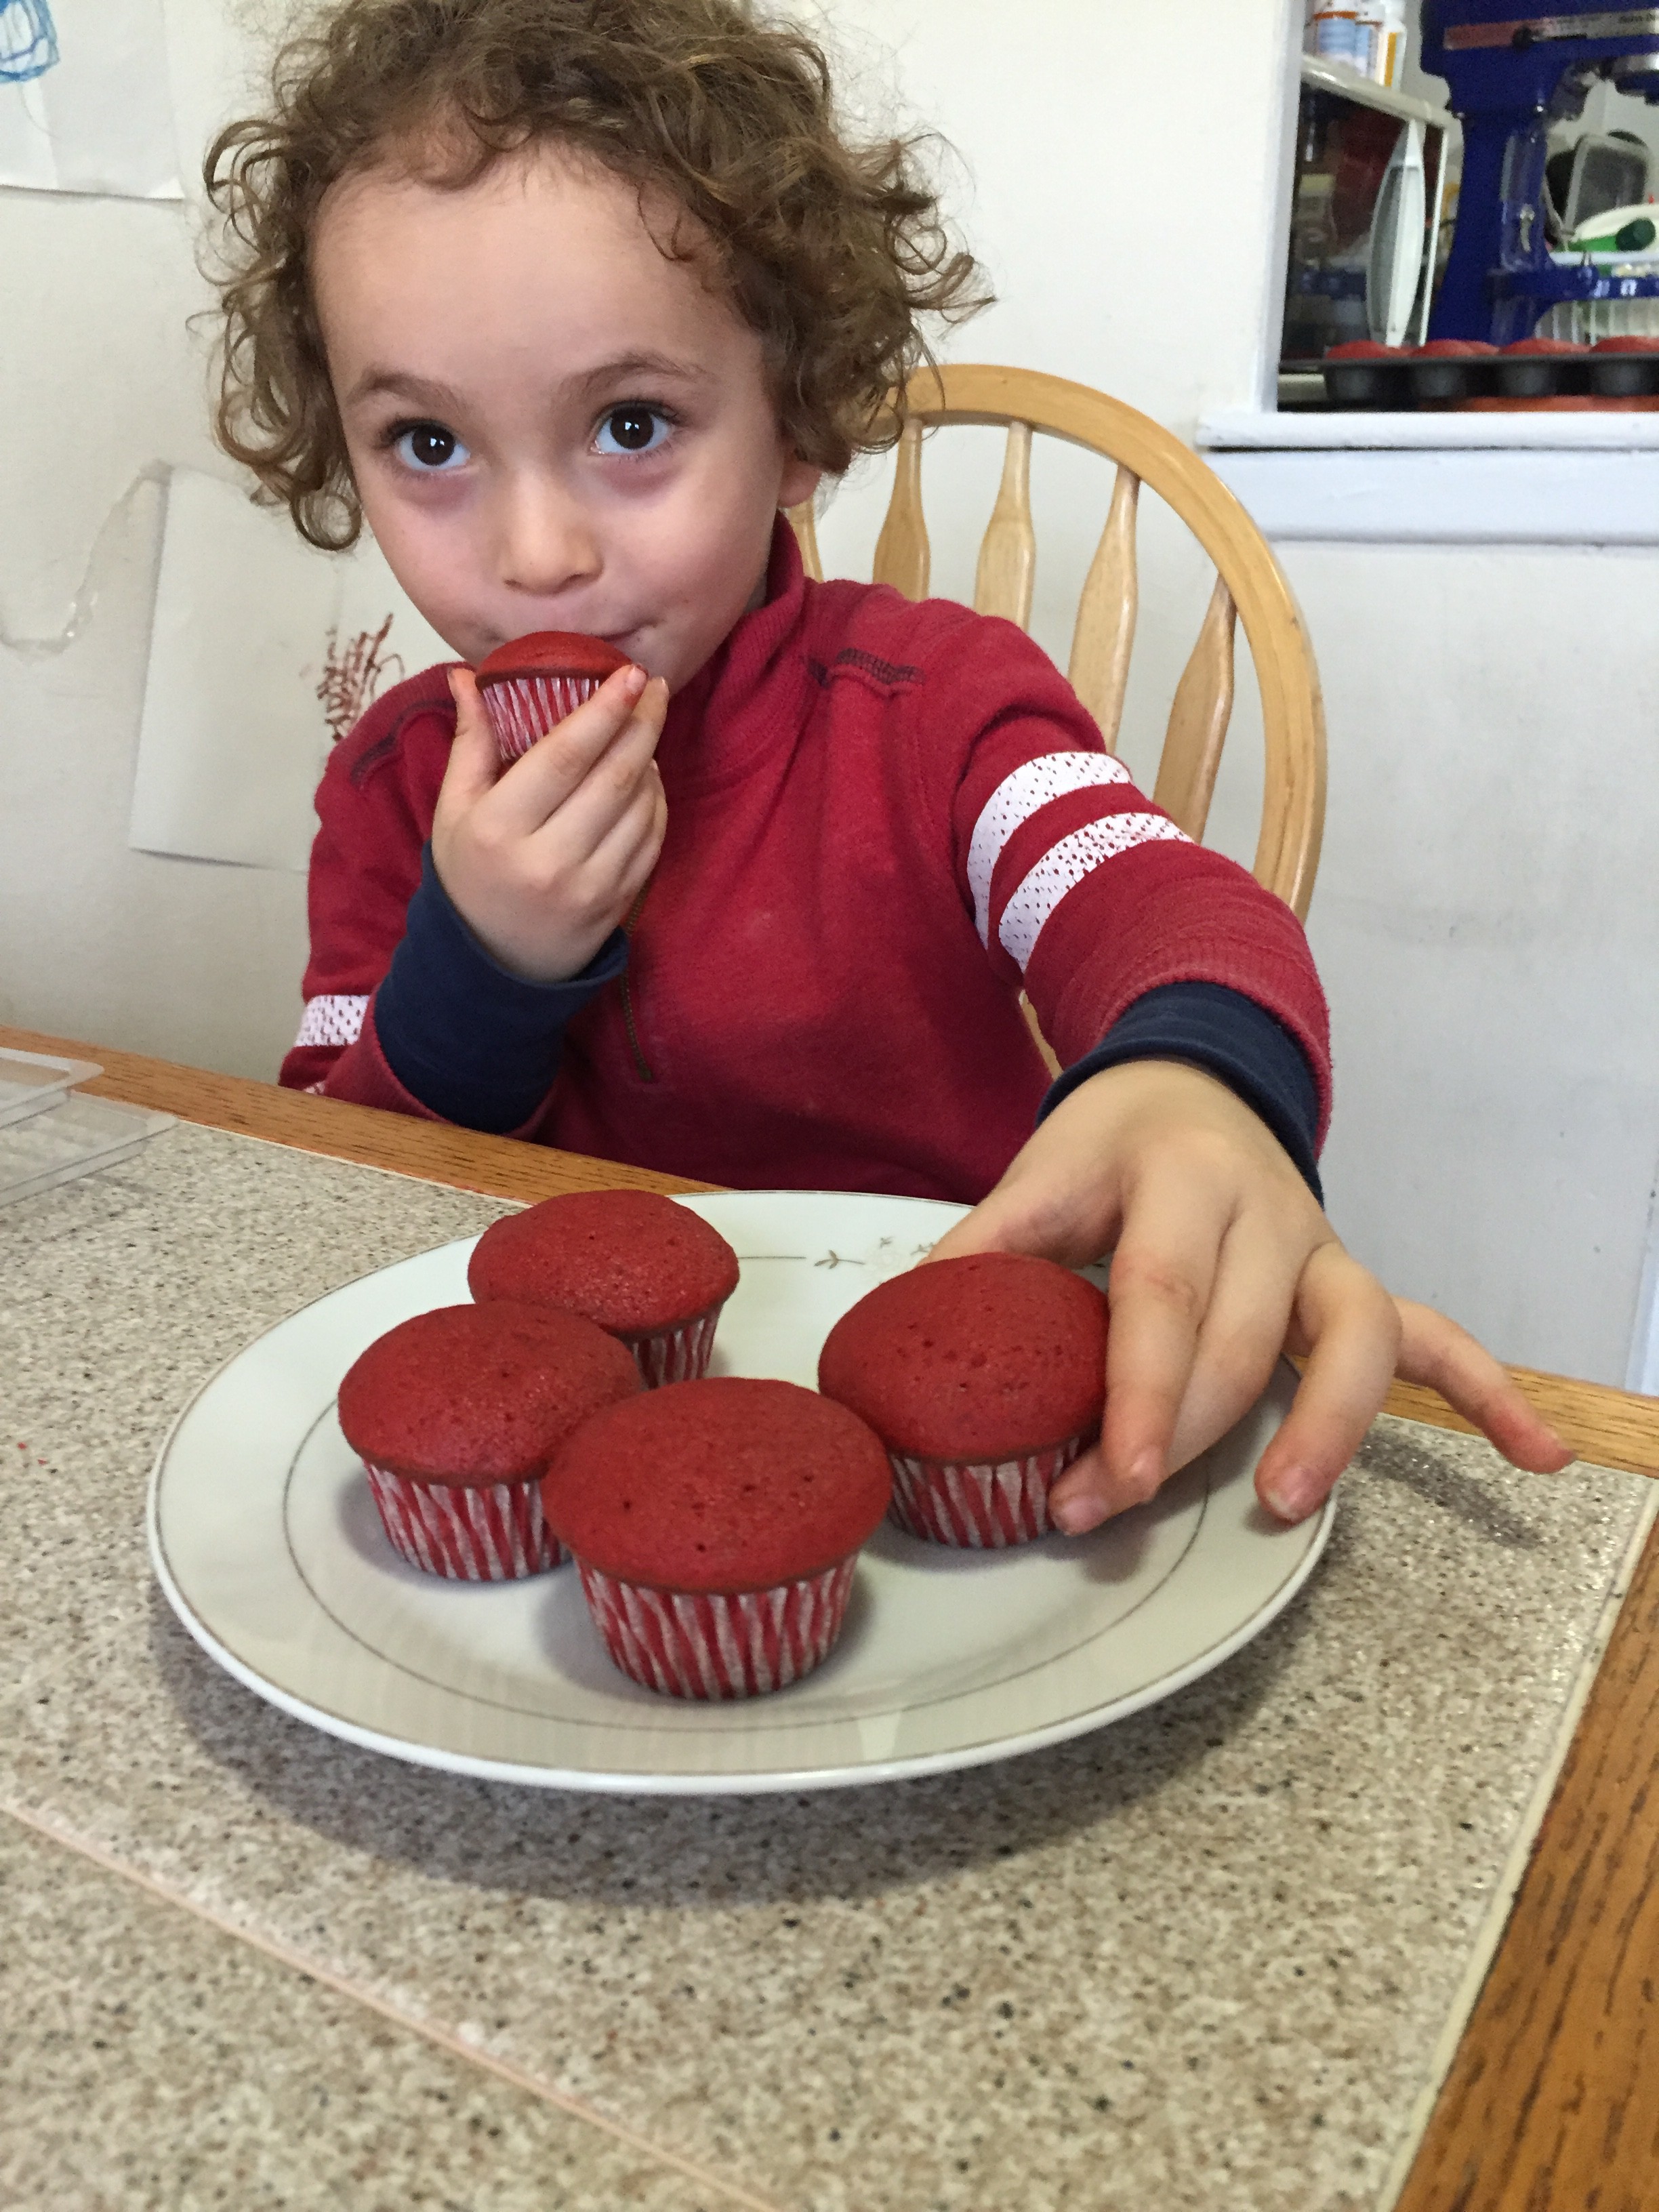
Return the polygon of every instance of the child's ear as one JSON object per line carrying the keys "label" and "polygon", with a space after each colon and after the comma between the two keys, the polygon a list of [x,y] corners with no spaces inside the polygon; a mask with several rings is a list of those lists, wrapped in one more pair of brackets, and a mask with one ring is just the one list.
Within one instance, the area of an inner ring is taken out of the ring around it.
{"label": "child's ear", "polygon": [[786,464],[780,483],[778,505],[781,509],[787,509],[801,505],[811,500],[824,472],[821,467],[804,461],[797,456],[791,456]]}

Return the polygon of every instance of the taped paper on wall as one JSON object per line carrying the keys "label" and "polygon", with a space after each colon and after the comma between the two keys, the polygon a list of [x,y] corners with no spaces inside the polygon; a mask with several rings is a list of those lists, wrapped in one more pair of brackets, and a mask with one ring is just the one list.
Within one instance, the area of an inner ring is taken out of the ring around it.
{"label": "taped paper on wall", "polygon": [[330,749],[381,690],[453,654],[411,606],[372,542],[343,556],[322,554],[299,540],[286,514],[255,507],[240,489],[201,473],[177,470],[171,477],[127,842],[137,850],[303,872],[315,828],[313,798]]}
{"label": "taped paper on wall", "polygon": [[161,0],[97,0],[96,8],[52,0],[0,0],[0,185],[46,191],[177,201],[183,199],[169,84]]}

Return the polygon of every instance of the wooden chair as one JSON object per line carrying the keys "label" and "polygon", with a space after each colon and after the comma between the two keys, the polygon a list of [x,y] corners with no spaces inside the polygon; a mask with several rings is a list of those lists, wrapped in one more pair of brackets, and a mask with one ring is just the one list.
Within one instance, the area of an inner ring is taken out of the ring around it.
{"label": "wooden chair", "polygon": [[[921,433],[933,424],[1000,424],[1008,430],[1000,488],[980,553],[974,607],[1029,625],[1036,558],[1028,480],[1034,430],[1078,444],[1117,462],[1115,483],[1103,535],[1079,598],[1067,675],[1114,750],[1121,720],[1137,614],[1136,517],[1139,483],[1146,483],[1190,528],[1216,566],[1216,584],[1194,649],[1175,693],[1152,797],[1193,839],[1201,842],[1233,702],[1235,616],[1242,619],[1260,689],[1265,744],[1264,804],[1253,873],[1304,919],[1318,863],[1326,799],[1325,730],[1316,665],[1288,584],[1269,546],[1234,496],[1201,459],[1151,418],[1094,389],[1042,373],[992,366],[954,366],[919,373],[905,388],[895,487],[876,550],[873,577],[917,599],[927,593],[930,555],[921,496]],[[808,574],[823,576],[811,507],[790,510]]]}

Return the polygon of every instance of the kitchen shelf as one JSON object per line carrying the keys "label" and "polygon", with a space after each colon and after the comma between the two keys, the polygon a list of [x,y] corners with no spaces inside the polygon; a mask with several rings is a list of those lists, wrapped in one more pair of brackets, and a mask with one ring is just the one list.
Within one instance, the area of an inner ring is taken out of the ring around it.
{"label": "kitchen shelf", "polygon": [[1305,54],[1300,60],[1301,82],[1306,85],[1407,120],[1414,120],[1431,127],[1447,128],[1455,119],[1449,109],[1383,86],[1343,64]]}

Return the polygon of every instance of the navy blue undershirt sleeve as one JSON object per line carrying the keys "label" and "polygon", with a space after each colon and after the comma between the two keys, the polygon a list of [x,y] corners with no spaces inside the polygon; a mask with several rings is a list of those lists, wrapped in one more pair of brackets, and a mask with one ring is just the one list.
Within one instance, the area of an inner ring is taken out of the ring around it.
{"label": "navy blue undershirt sleeve", "polygon": [[1302,1047],[1276,1018],[1243,994],[1217,984],[1190,981],[1157,988],[1133,1002],[1095,1048],[1063,1073],[1048,1089],[1038,1114],[1039,1121],[1086,1079],[1106,1068],[1141,1058],[1172,1058],[1192,1063],[1225,1084],[1267,1124],[1322,1206],[1322,1191],[1316,1163],[1319,1103],[1314,1073]]}
{"label": "navy blue undershirt sleeve", "polygon": [[628,944],[621,929],[612,932],[588,966],[568,981],[542,985],[517,977],[499,964],[472,936],[435,874],[429,845],[423,852],[422,881],[408,908],[405,933],[374,1000],[374,1027],[387,1063],[406,1091],[446,1121],[483,1132],[504,1134],[524,1125],[545,1097],[557,1072],[563,1028],[603,986],[623,973]]}

